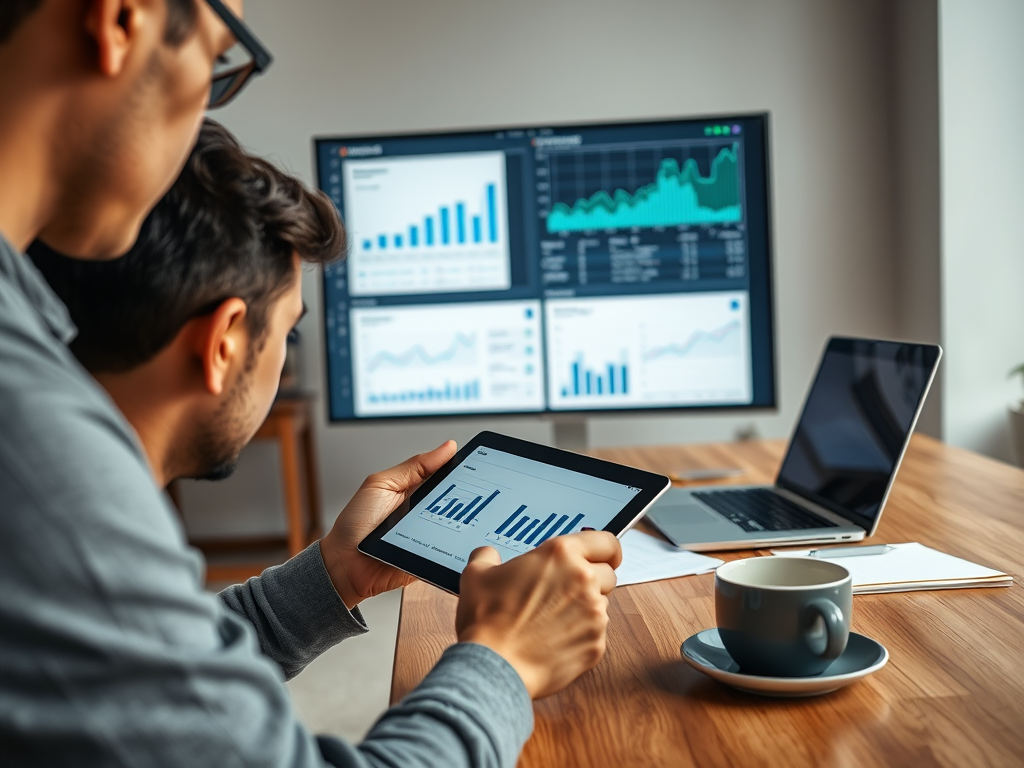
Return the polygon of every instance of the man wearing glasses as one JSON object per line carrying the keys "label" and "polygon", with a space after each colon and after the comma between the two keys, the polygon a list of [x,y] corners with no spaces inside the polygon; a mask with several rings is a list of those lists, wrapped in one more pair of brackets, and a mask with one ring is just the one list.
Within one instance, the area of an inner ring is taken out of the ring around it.
{"label": "man wearing glasses", "polygon": [[133,431],[65,347],[75,332],[65,308],[21,253],[37,237],[59,251],[90,259],[114,258],[129,250],[147,213],[173,183],[195,140],[205,108],[223,105],[272,62],[270,55],[238,18],[241,0],[1,0],[0,13],[0,766],[364,766],[377,765],[512,766],[532,726],[530,699],[556,692],[599,661],[605,646],[606,601],[620,554],[615,538],[597,531],[565,537],[501,566],[492,550],[478,553],[463,579],[455,644],[418,689],[384,716],[360,746],[310,736],[297,722],[280,680],[344,637],[366,630],[356,606],[362,599],[406,583],[404,575],[357,554],[355,543],[452,453],[450,444],[367,479],[328,536],[291,561],[215,598],[201,591],[200,561],[186,546]]}

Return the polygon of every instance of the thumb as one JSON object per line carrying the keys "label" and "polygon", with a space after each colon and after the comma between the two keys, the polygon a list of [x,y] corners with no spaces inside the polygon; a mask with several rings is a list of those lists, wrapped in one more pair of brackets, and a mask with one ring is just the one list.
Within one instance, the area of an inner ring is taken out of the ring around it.
{"label": "thumb", "polygon": [[474,565],[477,570],[485,570],[501,564],[500,554],[493,547],[487,546],[482,546],[473,550],[469,557],[467,568],[469,564]]}
{"label": "thumb", "polygon": [[380,474],[393,489],[400,492],[411,490],[418,485],[443,466],[456,452],[457,446],[454,441],[449,440],[434,450],[414,456],[398,465]]}

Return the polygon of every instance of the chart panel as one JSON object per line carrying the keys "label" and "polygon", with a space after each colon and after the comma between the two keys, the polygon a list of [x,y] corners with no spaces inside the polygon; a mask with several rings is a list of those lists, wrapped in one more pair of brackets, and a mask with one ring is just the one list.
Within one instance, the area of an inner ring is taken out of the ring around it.
{"label": "chart panel", "polygon": [[343,166],[346,224],[354,246],[348,261],[350,296],[377,296],[509,289],[511,285],[505,154],[499,151],[347,160]]}
{"label": "chart panel", "polygon": [[705,138],[651,141],[610,142],[578,145],[537,141],[537,198],[548,205],[539,212],[545,224],[541,242],[545,286],[599,286],[656,283],[671,291],[673,285],[745,280],[747,273],[747,222],[743,165],[742,127],[738,124],[708,126]]}
{"label": "chart panel", "polygon": [[523,301],[357,308],[351,310],[355,408],[359,416],[382,416],[415,413],[438,413],[539,410],[544,406],[539,301]]}
{"label": "chart panel", "polygon": [[752,397],[749,343],[748,299],[745,292],[708,293],[553,300],[546,301],[548,396],[551,409],[609,409],[709,403],[748,404]]}
{"label": "chart panel", "polygon": [[638,489],[587,475],[559,468],[489,448],[478,448],[451,473],[442,484],[417,505],[396,527],[383,536],[383,540],[460,571],[472,550],[481,545],[495,546],[503,561],[539,546],[552,537],[579,531],[583,526],[602,529],[639,493]]}

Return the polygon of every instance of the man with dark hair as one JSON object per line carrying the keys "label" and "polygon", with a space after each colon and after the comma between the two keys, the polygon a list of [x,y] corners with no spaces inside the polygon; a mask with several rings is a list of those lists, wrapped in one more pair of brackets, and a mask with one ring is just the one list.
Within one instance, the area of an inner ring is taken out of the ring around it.
{"label": "man with dark hair", "polygon": [[[144,222],[138,240],[125,256],[111,261],[86,261],[62,256],[38,241],[28,250],[34,262],[69,311],[78,333],[69,348],[109,393],[140,437],[159,487],[184,477],[218,479],[230,475],[239,453],[265,418],[277,389],[288,335],[303,313],[300,263],[323,264],[343,257],[346,236],[331,202],[265,161],[248,155],[222,126],[207,119],[182,174]],[[218,364],[238,375],[217,373]]]}
{"label": "man with dark hair", "polygon": [[[76,332],[64,305],[20,251],[38,238],[58,251],[93,261],[119,257],[131,248],[148,213],[171,187],[195,144],[204,108],[224,104],[272,59],[238,17],[241,0],[43,0],[0,4],[0,586],[0,762],[5,766],[362,766],[377,765],[512,766],[532,726],[530,699],[556,692],[599,661],[604,651],[607,601],[621,549],[612,535],[594,531],[556,539],[503,565],[489,547],[475,552],[462,577],[457,639],[418,688],[381,720],[358,748],[327,738],[314,739],[298,724],[280,680],[344,637],[366,630],[355,606],[363,599],[409,582],[408,576],[358,553],[356,543],[454,453],[450,443],[369,478],[342,512],[331,534],[290,561],[217,597],[202,592],[200,559],[190,549],[153,476],[181,472],[187,461],[151,469],[136,432],[66,348]],[[277,380],[280,337],[297,317],[299,259],[316,257],[303,237],[264,233],[262,216],[283,224],[272,207],[303,198],[274,193],[272,175],[227,143],[210,156],[199,146],[178,190],[201,196],[215,215],[188,206],[167,239],[204,227],[267,252],[290,257],[295,282],[261,308],[262,282],[218,283],[220,277],[193,263],[195,280],[165,299],[199,313],[165,339],[136,338],[147,365],[197,384],[171,405],[212,419],[250,397],[233,439],[245,434]],[[195,308],[182,299],[211,285],[225,288]],[[227,69],[216,69],[237,42],[250,58]],[[196,165],[219,158],[224,168],[206,176]],[[112,312],[132,297],[110,295]],[[231,453],[225,444],[209,451],[207,459]],[[162,367],[164,354],[186,362]],[[153,440],[174,437],[152,429]]]}

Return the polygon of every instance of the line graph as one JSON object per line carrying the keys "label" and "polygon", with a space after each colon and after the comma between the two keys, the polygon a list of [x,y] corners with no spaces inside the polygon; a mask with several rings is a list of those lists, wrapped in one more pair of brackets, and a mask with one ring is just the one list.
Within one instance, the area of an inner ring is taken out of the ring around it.
{"label": "line graph", "polygon": [[[653,182],[639,186],[626,187],[636,174],[632,169],[623,179],[623,169],[610,161],[614,153],[578,154],[572,163],[572,157],[560,157],[555,161],[553,178],[558,194],[563,200],[554,204],[547,217],[546,228],[549,233],[619,228],[671,226],[716,223],[734,223],[742,220],[742,211],[737,144],[718,150],[706,175],[702,175],[697,161],[692,156],[684,160],[669,156],[659,161]],[[564,200],[565,190],[579,187],[581,177],[584,184],[599,178],[608,186],[570,204]],[[588,163],[598,168],[588,170]],[[614,182],[617,188],[609,192]]]}
{"label": "line graph", "polygon": [[540,408],[543,398],[540,335],[539,301],[515,301],[361,307],[350,309],[354,397],[357,413],[368,416],[431,413],[451,413]]}
{"label": "line graph", "polygon": [[367,371],[372,373],[382,366],[389,365],[399,368],[407,368],[419,364],[427,366],[450,362],[459,362],[460,357],[465,358],[461,361],[471,365],[475,361],[476,339],[475,334],[465,334],[460,332],[456,334],[451,343],[440,352],[432,353],[421,344],[417,344],[400,353],[396,354],[386,350],[379,351],[371,358],[367,366]]}
{"label": "line graph", "polygon": [[741,325],[740,320],[735,320],[711,331],[695,330],[683,343],[672,343],[647,349],[643,352],[642,359],[646,362],[654,361],[667,356],[685,357],[691,354],[703,344],[708,345],[721,345],[725,340],[738,335]]}

